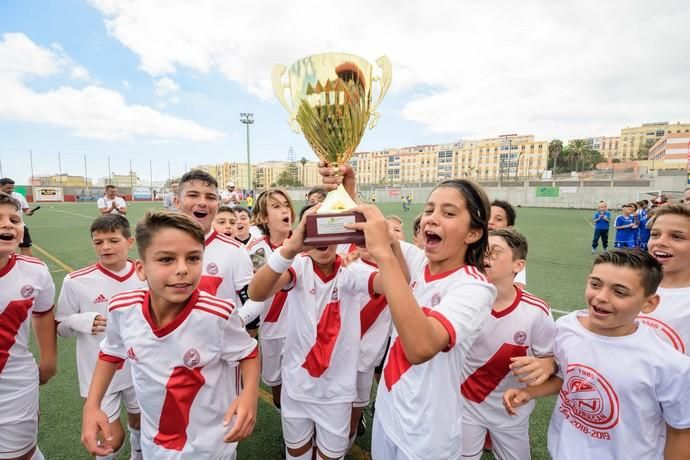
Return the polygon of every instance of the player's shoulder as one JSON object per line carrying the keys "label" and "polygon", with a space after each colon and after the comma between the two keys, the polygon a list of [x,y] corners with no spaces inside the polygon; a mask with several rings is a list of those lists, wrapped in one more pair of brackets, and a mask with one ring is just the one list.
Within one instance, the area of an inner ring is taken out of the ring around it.
{"label": "player's shoulder", "polygon": [[111,312],[143,304],[147,291],[146,289],[136,289],[119,293],[113,296],[110,300],[108,308],[109,312]]}
{"label": "player's shoulder", "polygon": [[227,321],[230,317],[235,308],[234,302],[226,299],[222,299],[202,291],[200,291],[197,299],[192,308],[193,310],[202,314],[209,314]]}
{"label": "player's shoulder", "polygon": [[223,244],[228,245],[235,248],[240,248],[243,246],[238,241],[223,234],[218,233],[214,239]]}
{"label": "player's shoulder", "polygon": [[90,265],[74,271],[67,275],[67,279],[72,279],[72,280],[84,277],[93,273],[99,269],[96,263]]}
{"label": "player's shoulder", "polygon": [[16,263],[29,267],[36,268],[34,267],[39,267],[47,269],[47,265],[41,260],[37,258],[29,256],[16,254]]}
{"label": "player's shoulder", "polygon": [[533,309],[533,311],[542,313],[548,316],[550,313],[550,307],[546,301],[522,289],[521,294],[520,303],[529,309]]}
{"label": "player's shoulder", "polygon": [[484,284],[491,284],[486,275],[482,272],[476,267],[472,265],[465,265],[457,271],[458,277],[464,280],[471,282],[478,282]]}
{"label": "player's shoulder", "polygon": [[268,237],[266,236],[262,236],[258,238],[253,240],[252,240],[248,243],[246,247],[249,252],[256,250],[261,247],[268,245]]}

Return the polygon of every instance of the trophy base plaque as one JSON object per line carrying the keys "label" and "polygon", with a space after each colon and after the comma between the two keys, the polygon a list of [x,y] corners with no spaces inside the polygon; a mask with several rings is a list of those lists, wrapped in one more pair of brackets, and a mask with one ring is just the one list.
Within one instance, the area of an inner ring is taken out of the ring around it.
{"label": "trophy base plaque", "polygon": [[317,247],[327,246],[335,244],[351,244],[364,245],[365,241],[364,233],[361,231],[344,228],[343,224],[349,223],[362,222],[366,221],[362,214],[354,212],[339,212],[335,213],[312,214],[307,216],[306,227],[306,233],[304,241],[305,245]]}

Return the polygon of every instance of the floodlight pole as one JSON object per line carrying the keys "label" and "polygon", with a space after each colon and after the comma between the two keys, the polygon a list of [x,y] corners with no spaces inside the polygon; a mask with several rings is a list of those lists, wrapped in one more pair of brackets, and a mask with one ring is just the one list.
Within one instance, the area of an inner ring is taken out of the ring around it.
{"label": "floodlight pole", "polygon": [[246,139],[247,161],[248,185],[248,193],[252,191],[251,163],[250,156],[250,138],[249,131],[250,125],[254,123],[254,117],[253,113],[240,113],[240,122],[246,125]]}

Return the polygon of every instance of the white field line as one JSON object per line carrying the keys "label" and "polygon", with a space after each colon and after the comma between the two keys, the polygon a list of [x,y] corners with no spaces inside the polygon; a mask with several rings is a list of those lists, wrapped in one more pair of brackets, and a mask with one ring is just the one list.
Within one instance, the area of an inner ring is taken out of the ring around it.
{"label": "white field line", "polygon": [[81,214],[68,211],[60,210],[49,208],[45,208],[47,211],[61,213],[73,215],[82,217],[87,218],[92,220],[99,216],[97,216]]}

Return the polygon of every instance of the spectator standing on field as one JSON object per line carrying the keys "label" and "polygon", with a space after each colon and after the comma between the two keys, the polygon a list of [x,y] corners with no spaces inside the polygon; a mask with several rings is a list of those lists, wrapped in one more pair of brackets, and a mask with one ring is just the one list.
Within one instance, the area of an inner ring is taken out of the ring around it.
{"label": "spectator standing on field", "polygon": [[622,206],[622,214],[617,217],[615,221],[616,235],[614,244],[616,248],[626,248],[631,249],[635,248],[635,234],[637,230],[637,224],[633,215],[633,208],[632,204],[626,204]]}
{"label": "spectator standing on field", "polygon": [[[10,178],[2,178],[0,181],[0,191],[6,193],[19,202],[22,210],[22,214],[29,216],[33,214],[33,212],[29,207],[27,200],[21,193],[14,191],[15,181]],[[24,223],[24,236],[22,241],[19,245],[20,253],[23,255],[32,256],[32,242],[28,227]]]}
{"label": "spectator standing on field", "polygon": [[125,199],[117,196],[117,188],[113,185],[109,184],[105,186],[105,195],[97,200],[97,206],[101,214],[115,214],[126,215],[127,211]]}
{"label": "spectator standing on field", "polygon": [[239,205],[240,200],[239,195],[236,191],[234,182],[229,182],[226,187],[226,190],[221,192],[221,200],[223,204],[230,207]]}
{"label": "spectator standing on field", "polygon": [[591,254],[594,254],[598,248],[599,240],[600,238],[602,243],[603,252],[606,252],[608,248],[608,239],[611,216],[611,214],[608,210],[607,203],[603,200],[599,202],[598,209],[594,214],[592,221],[594,225],[594,234],[592,244],[592,249]]}
{"label": "spectator standing on field", "polygon": [[178,192],[178,187],[179,187],[177,182],[173,182],[170,186],[170,191],[165,195],[163,203],[164,208],[168,211],[178,211],[174,204],[174,196],[176,196]]}

